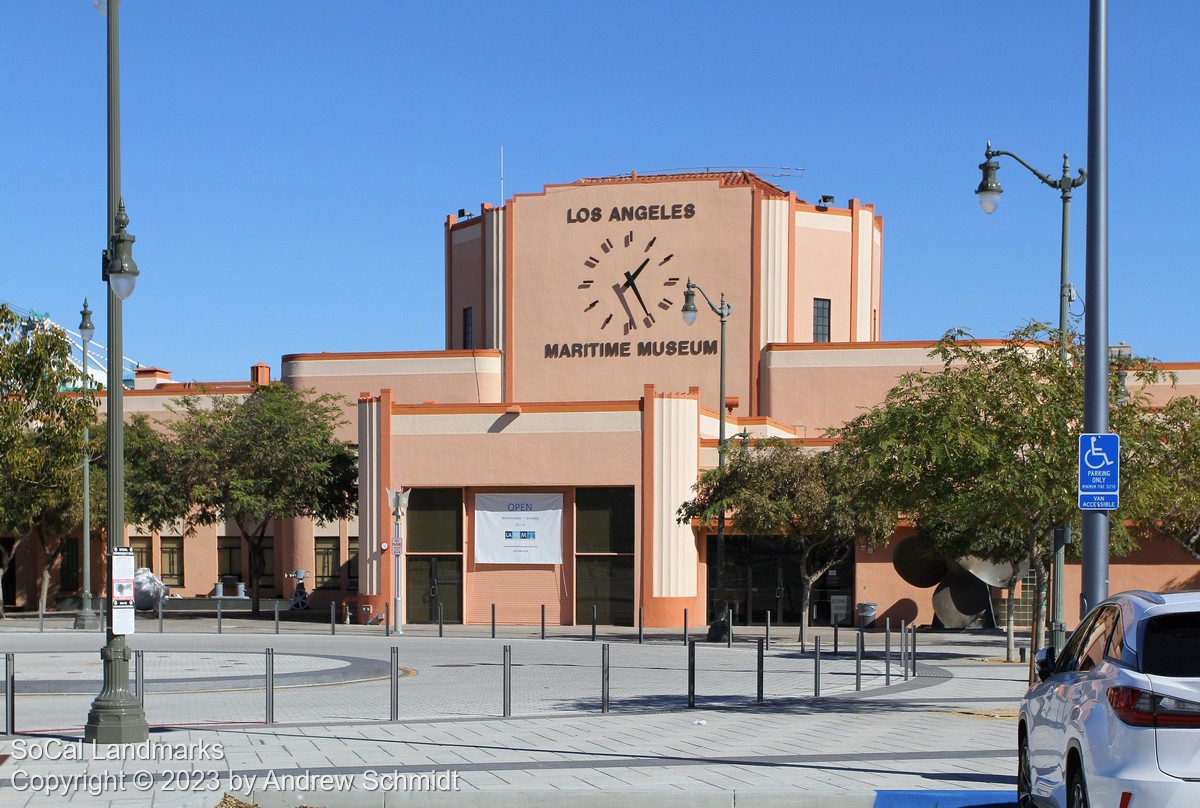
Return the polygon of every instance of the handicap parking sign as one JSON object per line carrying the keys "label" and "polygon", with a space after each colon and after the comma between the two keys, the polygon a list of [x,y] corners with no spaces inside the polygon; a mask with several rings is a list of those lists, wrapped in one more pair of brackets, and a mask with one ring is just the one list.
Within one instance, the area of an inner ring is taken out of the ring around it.
{"label": "handicap parking sign", "polygon": [[1119,504],[1120,439],[1118,435],[1110,433],[1086,433],[1079,436],[1079,464],[1078,507],[1083,510],[1116,510]]}

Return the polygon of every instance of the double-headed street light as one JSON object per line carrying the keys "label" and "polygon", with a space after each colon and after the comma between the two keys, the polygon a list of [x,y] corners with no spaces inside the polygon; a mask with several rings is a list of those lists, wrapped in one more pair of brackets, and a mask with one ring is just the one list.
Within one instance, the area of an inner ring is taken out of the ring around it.
{"label": "double-headed street light", "polygon": [[[999,156],[1011,157],[1035,175],[1043,184],[1060,191],[1062,203],[1062,218],[1060,264],[1059,325],[1060,335],[1060,357],[1065,364],[1068,360],[1067,336],[1068,310],[1072,295],[1069,279],[1069,207],[1073,189],[1083,185],[1087,177],[1086,171],[1081,168],[1074,179],[1070,173],[1068,156],[1063,154],[1063,172],[1061,178],[1053,179],[1032,167],[1018,156],[1010,152],[993,150],[989,140],[985,150],[985,162],[979,165],[983,175],[976,192],[981,207],[989,215],[996,210],[1002,189],[996,177],[999,165],[993,158]],[[1051,643],[1057,656],[1061,654],[1065,641],[1063,582],[1065,575],[1065,546],[1070,543],[1070,524],[1068,520],[1055,530],[1053,573],[1052,577],[1053,597],[1051,629]]]}
{"label": "double-headed street light", "polygon": [[[720,319],[720,366],[718,467],[723,469],[727,449],[725,432],[726,428],[726,324],[733,307],[725,301],[725,292],[721,292],[720,305],[715,305],[700,286],[689,280],[686,285],[682,314],[684,322],[689,325],[695,322],[698,312],[695,302],[695,292],[699,291],[712,310]],[[725,552],[725,516],[723,508],[718,515],[716,592],[717,597],[708,641],[723,641],[727,639],[731,621],[724,586]]]}
{"label": "double-headed street light", "polygon": [[[82,580],[81,607],[75,618],[73,628],[83,630],[96,630],[99,626],[99,620],[92,607],[90,536],[90,450],[89,430],[85,423],[83,434],[83,506],[81,539],[82,547]],[[88,344],[94,336],[95,328],[91,318],[92,313],[85,298],[79,329],[82,342],[82,393],[86,394],[89,388],[88,355]]]}
{"label": "double-headed street light", "polygon": [[139,272],[132,256],[133,236],[125,231],[129,221],[120,194],[119,57],[118,0],[107,0],[108,82],[108,200],[107,221],[108,245],[102,256],[102,279],[108,287],[107,425],[108,507],[106,530],[109,543],[108,564],[109,575],[108,598],[110,617],[105,646],[102,650],[103,685],[100,693],[93,702],[84,729],[84,740],[107,744],[137,743],[148,740],[148,726],[143,709],[129,688],[131,652],[124,635],[115,631],[113,557],[115,548],[125,548],[124,454],[122,302],[132,293]]}

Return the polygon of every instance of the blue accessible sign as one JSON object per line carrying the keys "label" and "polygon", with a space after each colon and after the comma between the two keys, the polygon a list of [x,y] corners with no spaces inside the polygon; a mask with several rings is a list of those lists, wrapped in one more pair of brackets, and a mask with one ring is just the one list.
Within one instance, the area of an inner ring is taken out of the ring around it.
{"label": "blue accessible sign", "polygon": [[1120,437],[1110,433],[1091,433],[1079,435],[1079,468],[1078,507],[1082,510],[1116,510],[1119,506]]}

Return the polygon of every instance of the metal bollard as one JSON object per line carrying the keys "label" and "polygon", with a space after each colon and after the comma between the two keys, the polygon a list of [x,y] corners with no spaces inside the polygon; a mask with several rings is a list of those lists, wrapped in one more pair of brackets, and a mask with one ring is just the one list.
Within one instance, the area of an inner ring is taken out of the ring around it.
{"label": "metal bollard", "polygon": [[807,619],[804,616],[800,625],[798,637],[801,653],[806,653],[807,635]]}
{"label": "metal bollard", "polygon": [[39,598],[38,607],[39,605],[39,633],[44,632],[44,604],[43,600]]}
{"label": "metal bollard", "polygon": [[99,629],[101,633],[107,633],[107,598],[100,600],[100,625]]}
{"label": "metal bollard", "polygon": [[891,680],[891,639],[890,622],[885,623],[885,686],[890,686]]}
{"label": "metal bollard", "polygon": [[864,641],[863,631],[860,626],[856,637],[855,666],[855,691],[861,691],[861,682],[862,664]]}
{"label": "metal bollard", "polygon": [[15,711],[15,653],[6,653],[5,657],[6,729],[6,734],[11,736],[16,734]]}
{"label": "metal bollard", "polygon": [[157,605],[158,633],[162,634],[164,632],[163,605],[161,599]]}
{"label": "metal bollard", "polygon": [[757,703],[763,703],[764,699],[764,639],[760,637],[757,641]]}
{"label": "metal bollard", "polygon": [[592,629],[591,640],[594,641],[596,640],[597,621],[597,605],[593,603],[592,610]]}
{"label": "metal bollard", "polygon": [[144,697],[144,652],[141,650],[134,650],[135,677],[135,690],[138,700],[139,706],[144,707],[145,700]]}
{"label": "metal bollard", "polygon": [[695,663],[696,648],[694,639],[688,642],[688,709],[695,708],[695,682],[696,678]]}
{"label": "metal bollard", "polygon": [[503,648],[503,717],[511,717],[511,646],[506,644]]}
{"label": "metal bollard", "polygon": [[730,610],[726,610],[727,637],[727,648],[731,648],[733,639],[733,627],[732,614]]}
{"label": "metal bollard", "polygon": [[222,620],[223,614],[222,607],[222,603],[219,599],[217,602],[217,633],[222,634]]}
{"label": "metal bollard", "polygon": [[398,720],[399,684],[399,648],[396,646],[392,646],[390,656],[390,720],[394,722]]}
{"label": "metal bollard", "polygon": [[765,632],[765,645],[768,650],[770,647],[771,621],[771,611],[766,611]]}
{"label": "metal bollard", "polygon": [[394,604],[392,611],[394,620],[393,625],[394,633],[398,636],[403,635],[403,615],[402,598],[398,596],[394,598]]}
{"label": "metal bollard", "polygon": [[604,643],[602,647],[602,697],[601,701],[602,713],[608,713],[610,704],[609,699],[610,668],[610,647],[608,643]]}
{"label": "metal bollard", "polygon": [[910,656],[911,662],[912,674],[915,678],[917,676],[916,653],[916,643],[917,633],[916,626],[913,624],[911,636]]}
{"label": "metal bollard", "polygon": [[331,635],[336,635],[336,602],[330,602],[330,621]]}
{"label": "metal bollard", "polygon": [[643,644],[644,634],[644,608],[639,605],[638,614],[638,640],[639,644]]}
{"label": "metal bollard", "polygon": [[438,604],[438,636],[443,638],[444,634],[443,632],[444,626],[444,612],[442,603],[439,599]]}
{"label": "metal bollard", "polygon": [[902,620],[901,624],[900,651],[901,664],[903,672],[903,677],[906,682],[909,678],[908,657],[908,628],[906,622]]}
{"label": "metal bollard", "polygon": [[492,602],[491,607],[491,638],[494,639],[496,635],[496,604]]}
{"label": "metal bollard", "polygon": [[835,620],[833,626],[834,632],[833,639],[834,641],[833,652],[836,656],[839,652],[839,625]]}
{"label": "metal bollard", "polygon": [[545,628],[546,624],[545,619],[545,604],[541,604],[540,633],[540,639],[544,640],[546,635],[545,634]]}
{"label": "metal bollard", "polygon": [[385,602],[384,606],[385,612],[384,617],[385,637],[390,637],[391,625],[390,603]]}
{"label": "metal bollard", "polygon": [[819,635],[814,638],[814,697],[820,697],[821,673],[821,648],[820,637]]}
{"label": "metal bollard", "polygon": [[688,643],[688,624],[689,614],[687,608],[685,608],[683,614],[683,641],[685,645]]}
{"label": "metal bollard", "polygon": [[274,723],[274,650],[268,647],[265,651],[265,723],[269,725]]}
{"label": "metal bollard", "polygon": [[279,603],[277,599],[274,604],[274,633],[278,635],[280,632],[280,622]]}

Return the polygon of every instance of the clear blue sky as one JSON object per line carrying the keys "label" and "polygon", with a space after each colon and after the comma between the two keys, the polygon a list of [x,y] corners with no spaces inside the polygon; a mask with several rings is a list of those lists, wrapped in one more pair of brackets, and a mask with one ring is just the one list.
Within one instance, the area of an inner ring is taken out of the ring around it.
{"label": "clear blue sky", "polygon": [[[934,339],[949,327],[968,326],[979,337],[1000,336],[1030,319],[1057,321],[1060,197],[1010,160],[1003,160],[1001,209],[985,217],[973,196],[986,139],[1058,177],[1064,150],[1076,168],[1086,164],[1088,2],[1071,2],[520,2],[400,2],[396,0],[124,0],[121,6],[123,185],[142,278],[125,308],[125,354],[188,382],[248,378],[248,366],[294,352],[439,349],[443,347],[443,228],[446,214],[500,202],[500,147],[504,147],[506,197],[587,176],[709,166],[787,166],[805,170],[771,180],[811,201],[825,194],[872,203],[885,218],[883,336],[888,340]],[[88,0],[4,0],[5,44],[0,50],[0,298],[75,328],[82,297],[91,298],[100,341],[106,329],[98,256],[105,243],[106,129],[105,21]],[[1190,0],[1110,3],[1110,339],[1166,361],[1200,361],[1194,310],[1200,297],[1190,179],[1197,156],[1200,4]],[[1072,280],[1084,292],[1086,185],[1073,201]]]}

